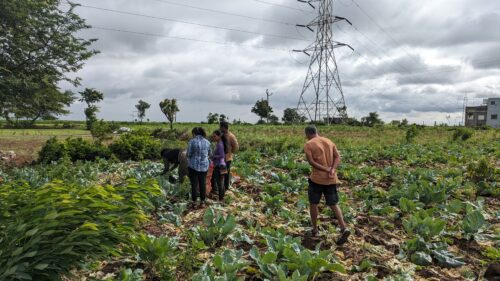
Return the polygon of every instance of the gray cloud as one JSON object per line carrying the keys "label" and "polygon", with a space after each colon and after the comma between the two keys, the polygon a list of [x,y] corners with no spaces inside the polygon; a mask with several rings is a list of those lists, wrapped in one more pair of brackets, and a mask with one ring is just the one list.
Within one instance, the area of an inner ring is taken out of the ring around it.
{"label": "gray cloud", "polygon": [[[78,74],[84,80],[81,88],[73,89],[63,83],[62,87],[77,91],[84,87],[97,88],[105,93],[101,116],[108,119],[129,120],[136,101],[142,99],[154,104],[149,114],[151,119],[164,120],[156,105],[161,99],[169,97],[178,98],[182,106],[179,118],[183,121],[202,121],[209,112],[222,112],[252,121],[257,119],[249,110],[257,99],[265,97],[265,89],[275,92],[270,101],[279,115],[284,108],[296,106],[309,63],[306,55],[289,51],[307,47],[314,38],[314,33],[295,27],[295,23],[308,23],[314,18],[313,14],[264,4],[250,0],[230,0],[210,1],[202,0],[170,1],[184,4],[277,21],[288,24],[265,22],[179,6],[155,0],[111,0],[107,1],[81,0],[81,4],[197,23],[302,39],[296,40],[203,27],[156,19],[125,15],[81,7],[76,10],[93,26],[160,35],[152,36],[94,29],[81,32],[82,37],[100,39],[93,47],[103,52],[91,59]],[[349,0],[334,0],[335,14],[349,18],[355,28],[343,22],[336,24],[334,34],[336,40],[350,44],[356,49],[356,54],[345,48],[335,50],[349,114],[360,117],[371,111],[378,111],[384,118],[399,119],[398,116],[421,122],[435,120],[461,112],[456,101],[466,93],[477,96],[498,96],[500,85],[500,34],[496,30],[500,23],[500,1],[490,0],[394,1],[356,1],[376,20],[377,25]],[[272,2],[310,11],[307,5],[285,0],[267,0]],[[76,104],[70,109],[75,112],[67,118],[83,118],[82,105]],[[214,41],[224,44],[214,44],[200,41]],[[168,36],[194,40],[172,39]],[[262,47],[262,49],[240,45]]]}

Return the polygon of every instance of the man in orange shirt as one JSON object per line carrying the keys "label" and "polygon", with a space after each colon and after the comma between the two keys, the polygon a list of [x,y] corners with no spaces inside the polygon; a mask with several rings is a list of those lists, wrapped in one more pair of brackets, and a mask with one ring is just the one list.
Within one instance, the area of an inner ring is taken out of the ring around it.
{"label": "man in orange shirt", "polygon": [[341,210],[337,204],[339,200],[337,190],[339,183],[336,171],[341,158],[336,146],[333,142],[326,138],[319,136],[316,127],[309,126],[305,129],[305,133],[308,140],[304,147],[305,154],[308,161],[312,167],[312,172],[309,179],[308,195],[310,204],[310,213],[312,225],[312,236],[316,236],[317,233],[318,205],[323,195],[325,196],[326,205],[330,207],[338,221],[341,229],[341,234],[336,243],[339,245],[346,243],[351,232],[346,227]]}
{"label": "man in orange shirt", "polygon": [[221,121],[220,124],[220,131],[222,131],[227,137],[228,142],[229,140],[228,150],[226,154],[225,162],[226,164],[227,172],[224,177],[224,186],[226,191],[228,190],[230,186],[231,174],[231,169],[234,153],[238,152],[239,148],[239,145],[236,137],[233,133],[229,131],[229,123],[225,121]]}

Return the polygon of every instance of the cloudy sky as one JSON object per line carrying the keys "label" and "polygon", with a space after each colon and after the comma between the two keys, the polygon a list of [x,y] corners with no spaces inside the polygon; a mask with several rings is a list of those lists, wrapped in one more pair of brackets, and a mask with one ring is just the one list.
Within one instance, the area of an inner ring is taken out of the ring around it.
{"label": "cloudy sky", "polygon": [[[136,104],[140,98],[152,104],[146,115],[152,120],[164,120],[158,104],[163,98],[178,98],[180,105],[178,121],[204,121],[209,112],[223,113],[232,118],[253,122],[258,119],[250,110],[256,100],[265,97],[266,88],[275,93],[269,100],[279,118],[284,108],[296,107],[308,68],[309,58],[305,55],[290,50],[306,48],[314,39],[315,34],[294,24],[307,24],[317,15],[308,5],[289,0],[73,0],[83,5],[75,10],[95,28],[79,33],[81,37],[99,39],[92,47],[102,52],[89,60],[77,75],[82,78],[82,87],[95,88],[105,93],[105,99],[101,104],[100,117],[109,120],[132,120]],[[351,45],[356,52],[344,47],[335,50],[349,116],[360,118],[375,110],[387,121],[406,118],[413,122],[431,124],[444,122],[454,124],[460,121],[464,96],[468,97],[468,105],[481,103],[483,97],[500,97],[500,0],[333,0],[334,14],[348,18],[354,26],[343,22],[335,23],[334,39]],[[83,119],[83,105],[75,102],[67,119]],[[66,89],[77,91],[82,89],[61,85]]]}

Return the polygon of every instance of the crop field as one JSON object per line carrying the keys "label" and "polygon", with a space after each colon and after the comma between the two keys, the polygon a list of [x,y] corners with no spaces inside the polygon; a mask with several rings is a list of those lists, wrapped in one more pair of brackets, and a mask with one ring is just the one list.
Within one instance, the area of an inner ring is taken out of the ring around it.
{"label": "crop field", "polygon": [[[467,132],[445,127],[379,127],[319,126],[320,134],[335,142],[343,158],[338,175],[342,182],[339,192],[341,209],[352,233],[347,243],[339,247],[334,243],[339,231],[331,212],[322,202],[320,208],[319,238],[311,238],[307,184],[310,167],[303,154],[305,139],[302,126],[261,126],[237,125],[230,127],[242,146],[234,161],[232,186],[221,203],[211,194],[207,205],[203,210],[191,203],[189,181],[171,183],[166,176],[159,175],[163,168],[159,154],[161,147],[185,147],[190,136],[187,132],[196,124],[177,124],[175,131],[153,132],[164,125],[132,126],[133,133],[116,136],[107,144],[94,144],[89,136],[79,141],[78,135],[87,131],[61,129],[54,134],[75,136],[67,140],[63,137],[51,140],[41,149],[47,138],[32,153],[40,152],[39,163],[22,167],[5,167],[0,170],[0,280],[280,280],[476,280],[490,274],[491,266],[500,262],[500,159],[500,132],[496,130],[479,130]],[[16,152],[16,144],[29,143],[31,135],[42,136],[42,129],[25,133],[21,130],[0,131],[0,150],[6,150],[4,136],[16,136],[17,142],[8,147]],[[201,124],[210,133],[216,125]]]}

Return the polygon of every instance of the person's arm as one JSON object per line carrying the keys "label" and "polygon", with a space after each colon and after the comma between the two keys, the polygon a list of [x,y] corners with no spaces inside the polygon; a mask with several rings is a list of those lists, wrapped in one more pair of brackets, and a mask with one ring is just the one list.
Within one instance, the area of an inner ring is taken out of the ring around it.
{"label": "person's arm", "polygon": [[191,157],[193,152],[192,149],[192,141],[189,141],[187,151],[187,157],[189,158]]}
{"label": "person's arm", "polygon": [[338,151],[336,146],[334,146],[333,149],[333,157],[334,161],[333,161],[332,165],[329,170],[329,175],[332,176],[333,176],[337,169],[341,161],[341,157],[339,152]]}
{"label": "person's arm", "polygon": [[305,150],[306,158],[310,165],[319,170],[326,172],[330,172],[330,167],[324,166],[314,160],[313,156],[311,151],[306,147]]}
{"label": "person's arm", "polygon": [[233,134],[233,136],[230,141],[232,151],[231,149],[232,154],[233,153],[236,153],[239,149],[239,144],[235,136]]}

